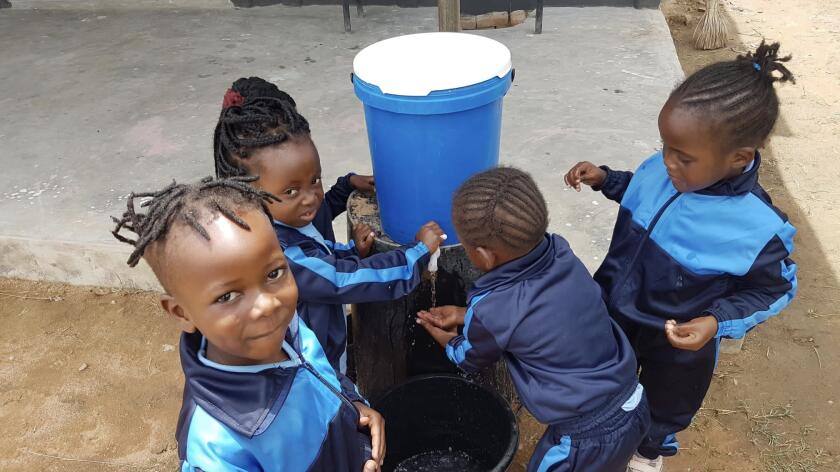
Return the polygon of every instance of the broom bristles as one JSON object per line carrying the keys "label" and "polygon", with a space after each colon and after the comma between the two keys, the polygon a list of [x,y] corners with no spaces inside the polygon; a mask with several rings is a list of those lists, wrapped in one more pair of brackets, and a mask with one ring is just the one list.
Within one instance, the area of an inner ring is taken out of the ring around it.
{"label": "broom bristles", "polygon": [[728,38],[728,29],[722,6],[720,6],[719,0],[706,0],[706,10],[697,25],[694,32],[694,38],[695,46],[699,49],[707,50],[718,49],[724,47]]}

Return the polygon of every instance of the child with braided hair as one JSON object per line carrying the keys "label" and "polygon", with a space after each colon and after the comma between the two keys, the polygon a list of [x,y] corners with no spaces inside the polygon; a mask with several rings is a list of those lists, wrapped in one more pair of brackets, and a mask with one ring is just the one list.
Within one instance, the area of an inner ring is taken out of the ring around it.
{"label": "child with braided hair", "polygon": [[[383,418],[368,406],[349,379],[331,367],[315,335],[296,314],[298,288],[272,228],[269,205],[278,198],[251,186],[254,178],[206,179],[193,185],[173,184],[159,191],[129,195],[127,211],[117,220],[113,236],[135,247],[127,262],[132,267],[145,258],[164,288],[161,305],[183,331],[180,344],[180,358],[185,377],[184,396],[176,433],[181,471],[367,471],[379,470],[385,451]],[[127,231],[136,234],[134,240],[122,234]],[[359,430],[370,429],[371,438]],[[149,199],[139,206],[135,201]]]}
{"label": "child with braided hair", "polygon": [[676,454],[679,446],[674,434],[688,427],[700,407],[712,380],[721,337],[742,338],[747,331],[779,312],[793,299],[797,288],[796,266],[790,259],[795,231],[785,214],[776,208],[757,180],[761,159],[758,149],[765,143],[779,115],[779,101],[773,85],[795,79],[783,63],[791,58],[778,56],[779,44],[761,44],[756,51],[729,61],[712,64],[694,73],[673,91],[658,117],[663,150],[644,162],[634,173],[617,171],[582,161],[566,173],[566,183],[579,190],[583,183],[621,204],[609,251],[594,279],[601,285],[611,316],[618,322],[634,346],[640,369],[640,380],[648,394],[653,422],[650,432],[631,463],[628,472],[657,472],[662,469],[662,457]]}
{"label": "child with braided hair", "polygon": [[601,472],[622,472],[647,432],[650,420],[643,389],[638,383],[632,347],[607,312],[597,284],[563,238],[547,233],[548,215],[545,200],[530,175],[514,168],[497,168],[479,174],[466,181],[455,194],[452,209],[453,224],[472,264],[484,272],[468,295],[468,307],[445,306],[418,313],[417,320],[445,350],[450,360],[465,371],[476,371],[504,358],[520,400],[539,422],[549,425],[531,458],[528,472],[561,471]]}
{"label": "child with braided hair", "polygon": [[343,177],[325,194],[321,182],[321,162],[306,119],[297,112],[295,100],[264,79],[253,77],[238,79],[227,92],[214,136],[214,151],[217,177],[250,175],[259,177],[253,184],[280,197],[269,204],[275,230],[299,287],[299,315],[315,332],[333,366],[345,373],[347,328],[343,304],[382,301],[400,298],[419,286],[423,269],[441,242],[442,230],[436,223],[430,222],[419,229],[416,243],[367,257],[375,236],[368,225],[357,225],[353,230],[355,242],[345,245],[336,242],[332,226],[333,219],[345,211],[347,200],[353,190],[370,191],[374,186],[373,177],[350,174]]}

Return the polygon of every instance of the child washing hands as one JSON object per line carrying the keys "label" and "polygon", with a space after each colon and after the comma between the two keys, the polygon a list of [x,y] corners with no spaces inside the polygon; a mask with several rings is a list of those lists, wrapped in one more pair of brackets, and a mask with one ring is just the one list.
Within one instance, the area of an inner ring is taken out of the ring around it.
{"label": "child washing hands", "polygon": [[[549,425],[531,458],[528,471],[622,472],[646,434],[650,420],[644,393],[636,378],[636,365],[631,346],[608,314],[597,285],[562,237],[546,233],[548,215],[545,201],[531,177],[518,169],[498,168],[471,177],[455,194],[452,211],[454,227],[472,264],[484,272],[468,295],[469,307],[446,306],[419,312],[417,320],[445,350],[450,360],[464,370],[472,373],[504,358],[520,399],[539,422]],[[464,326],[459,336],[457,326]]]}

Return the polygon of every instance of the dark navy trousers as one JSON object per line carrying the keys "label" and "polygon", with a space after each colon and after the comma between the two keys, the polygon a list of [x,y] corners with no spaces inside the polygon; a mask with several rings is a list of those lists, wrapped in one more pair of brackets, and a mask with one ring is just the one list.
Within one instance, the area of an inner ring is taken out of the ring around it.
{"label": "dark navy trousers", "polygon": [[537,446],[528,466],[528,472],[624,472],[631,457],[646,437],[650,424],[650,413],[645,395],[641,394],[635,406],[627,406],[628,399],[626,394],[621,397],[621,401],[614,402],[589,417],[579,419],[574,422],[549,426]]}
{"label": "dark navy trousers", "polygon": [[694,416],[700,408],[710,385],[717,361],[719,339],[715,338],[697,352],[673,348],[669,343],[664,332],[665,319],[661,329],[646,327],[627,320],[615,318],[634,348],[640,371],[640,383],[644,386],[651,413],[651,424],[650,431],[638,450],[639,454],[650,459],[654,459],[659,456],[674,456],[678,451],[679,445],[675,435],[689,426]]}

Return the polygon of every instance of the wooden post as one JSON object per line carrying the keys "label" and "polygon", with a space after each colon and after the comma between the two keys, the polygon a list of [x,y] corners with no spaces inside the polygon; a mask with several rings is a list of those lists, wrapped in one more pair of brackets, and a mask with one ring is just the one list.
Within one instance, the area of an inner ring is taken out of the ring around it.
{"label": "wooden post", "polygon": [[349,0],[343,0],[342,5],[344,24],[344,29],[346,33],[352,32],[351,31],[350,9]]}
{"label": "wooden post", "polygon": [[[413,376],[434,373],[459,373],[457,367],[449,361],[444,351],[415,321],[416,311],[428,309],[432,304],[432,284],[434,284],[437,305],[466,305],[467,290],[481,274],[470,264],[462,245],[442,247],[435,280],[426,271],[419,287],[410,294],[398,300],[354,304],[352,314],[353,343],[351,353],[358,387],[367,398],[375,399],[394,386]],[[400,247],[382,233],[376,196],[354,192],[347,201],[348,233],[355,223],[368,223],[379,236],[375,240],[372,254],[384,252]],[[504,361],[499,361],[495,365],[466,377],[495,391],[512,403],[518,399]]]}
{"label": "wooden post", "polygon": [[460,31],[460,0],[438,0],[439,27],[439,31],[444,32],[456,32]]}

